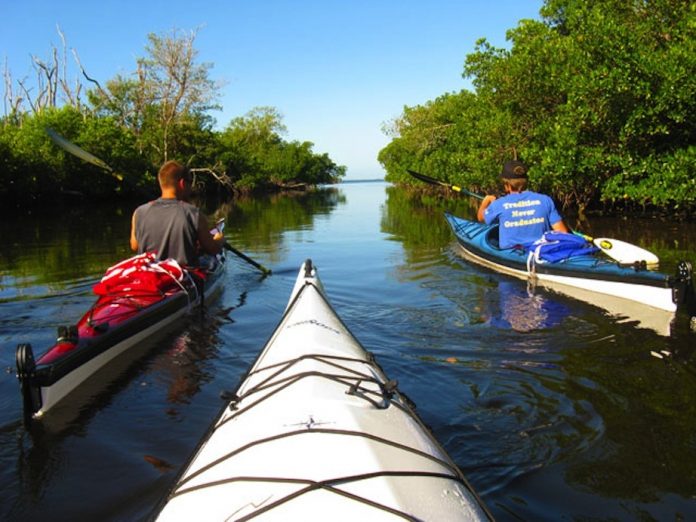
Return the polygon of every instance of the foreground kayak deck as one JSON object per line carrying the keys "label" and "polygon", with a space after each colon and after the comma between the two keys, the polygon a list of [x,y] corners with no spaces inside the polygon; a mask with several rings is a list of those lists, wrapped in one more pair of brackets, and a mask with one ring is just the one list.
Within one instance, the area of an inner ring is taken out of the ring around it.
{"label": "foreground kayak deck", "polygon": [[208,269],[196,269],[196,275],[188,277],[180,284],[169,291],[160,293],[134,291],[100,296],[94,304],[74,326],[59,328],[57,342],[35,360],[31,344],[19,344],[16,351],[17,375],[20,383],[25,421],[42,417],[99,370],[128,350],[153,335],[163,330],[209,298],[221,287],[225,264],[224,256],[219,254]]}
{"label": "foreground kayak deck", "polygon": [[491,517],[462,474],[417,416],[413,408],[347,328],[330,305],[310,260],[302,267],[283,318],[234,395],[210,429],[162,505],[156,520],[397,520],[486,520]]}
{"label": "foreground kayak deck", "polygon": [[[529,264],[527,251],[520,249],[500,249],[494,244],[498,225],[489,225],[460,218],[446,212],[445,216],[465,256],[478,264],[524,279],[533,279],[546,286],[563,289],[577,289],[581,291],[620,299],[625,302],[633,301],[657,311],[673,313],[685,299],[687,292],[691,292],[691,265],[685,262],[680,263],[676,275],[672,276],[659,272],[645,269],[640,266],[623,266],[614,261],[597,256],[587,255],[570,258],[561,262]],[[571,296],[583,298],[583,294],[570,291]]]}

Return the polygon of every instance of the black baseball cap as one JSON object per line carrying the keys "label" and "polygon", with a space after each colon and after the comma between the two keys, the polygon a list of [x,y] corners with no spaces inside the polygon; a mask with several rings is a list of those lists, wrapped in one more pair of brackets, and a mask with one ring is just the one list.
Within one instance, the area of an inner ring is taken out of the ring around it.
{"label": "black baseball cap", "polygon": [[500,177],[504,179],[527,179],[527,167],[521,162],[517,160],[509,160],[504,163],[502,171]]}

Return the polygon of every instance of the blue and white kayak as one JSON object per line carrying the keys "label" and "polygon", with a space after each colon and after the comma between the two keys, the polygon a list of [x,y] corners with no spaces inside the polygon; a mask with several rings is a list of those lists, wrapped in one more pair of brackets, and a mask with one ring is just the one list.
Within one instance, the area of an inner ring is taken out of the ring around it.
{"label": "blue and white kayak", "polygon": [[397,390],[396,382],[388,379],[373,358],[354,337],[331,306],[311,261],[303,264],[282,319],[231,400],[217,418],[155,515],[158,521],[221,520],[325,521],[388,520],[490,520],[487,509],[454,463],[417,416],[411,403]]}
{"label": "blue and white kayak", "polygon": [[640,264],[623,265],[599,255],[583,255],[569,258],[559,262],[541,262],[532,260],[527,250],[521,248],[501,249],[497,247],[498,224],[490,225],[463,219],[446,212],[445,216],[465,257],[478,264],[524,279],[531,279],[542,285],[557,289],[574,289],[634,302],[662,311],[675,312],[691,289],[691,265],[687,262],[681,262],[674,276],[647,269]]}

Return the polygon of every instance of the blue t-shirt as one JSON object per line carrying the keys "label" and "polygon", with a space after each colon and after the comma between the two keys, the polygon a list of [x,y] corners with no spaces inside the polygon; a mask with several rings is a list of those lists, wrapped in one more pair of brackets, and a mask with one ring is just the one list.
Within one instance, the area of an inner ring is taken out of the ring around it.
{"label": "blue t-shirt", "polygon": [[511,193],[492,202],[486,209],[484,213],[485,223],[490,224],[498,220],[499,224],[499,243],[501,249],[510,248],[519,245],[526,247],[538,239],[555,224],[562,219],[550,197],[530,191],[524,191],[520,193]]}

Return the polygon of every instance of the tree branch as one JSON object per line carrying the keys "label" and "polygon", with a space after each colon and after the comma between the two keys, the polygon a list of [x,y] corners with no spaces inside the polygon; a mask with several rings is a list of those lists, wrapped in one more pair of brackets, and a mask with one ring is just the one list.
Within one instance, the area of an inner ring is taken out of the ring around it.
{"label": "tree branch", "polygon": [[97,80],[89,76],[83,66],[77,52],[73,47],[72,52],[76,62],[80,68],[81,72],[86,79],[96,85],[99,91],[107,100],[111,99],[110,95],[105,91]]}

